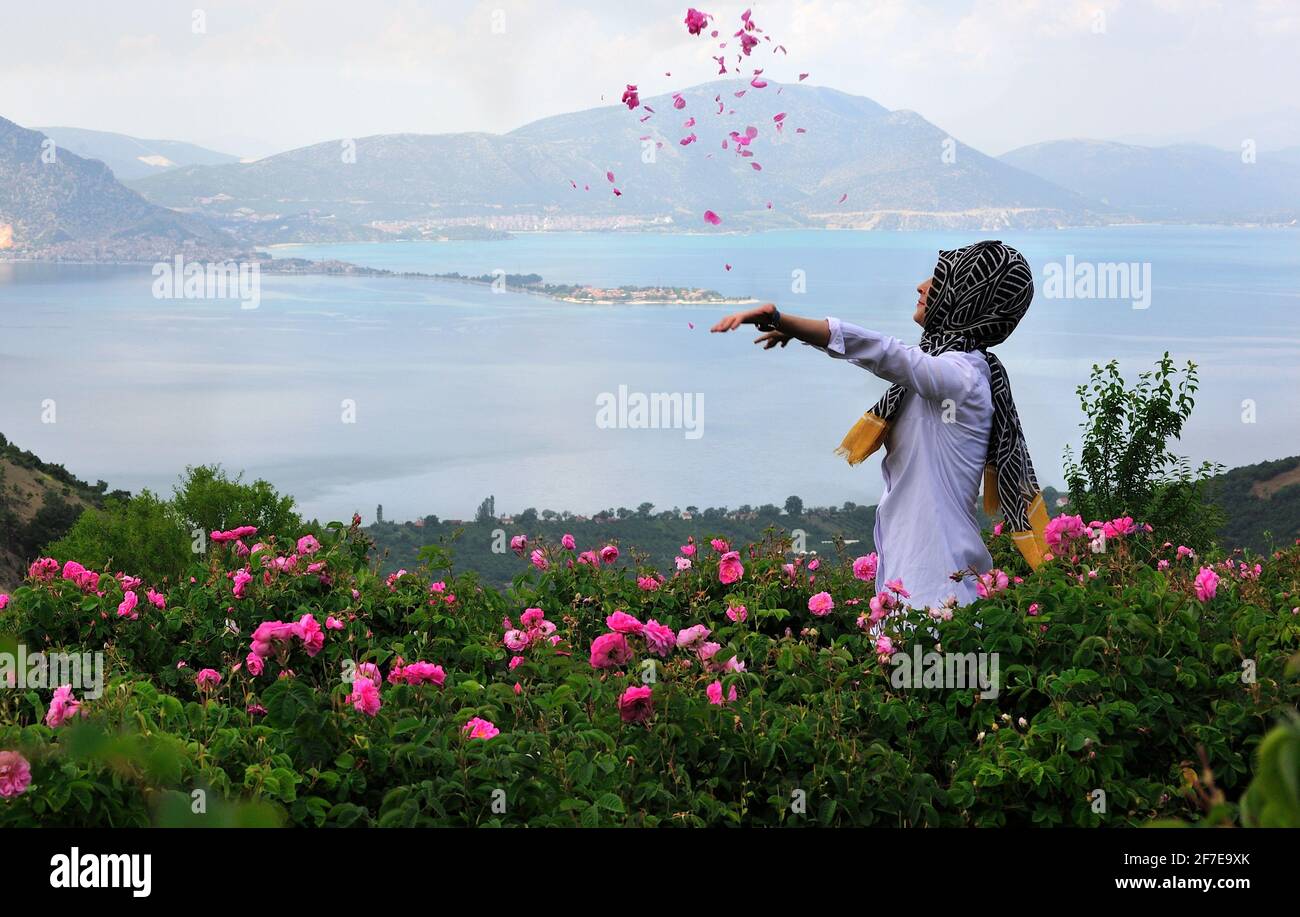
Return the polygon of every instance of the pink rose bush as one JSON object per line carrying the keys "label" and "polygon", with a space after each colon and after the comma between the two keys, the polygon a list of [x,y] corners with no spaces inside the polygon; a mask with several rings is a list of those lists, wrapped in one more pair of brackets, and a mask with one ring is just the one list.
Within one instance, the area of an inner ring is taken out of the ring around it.
{"label": "pink rose bush", "polygon": [[[1209,736],[1207,752],[1224,773],[1241,773],[1268,722],[1300,697],[1281,669],[1300,643],[1296,547],[1260,558],[1169,544],[1128,515],[1095,524],[1059,515],[1052,525],[1053,558],[1031,573],[1006,536],[991,539],[991,569],[954,571],[951,595],[932,596],[897,578],[880,582],[877,554],[795,554],[778,538],[756,545],[702,531],[672,539],[657,567],[631,541],[530,533],[511,546],[512,585],[505,593],[462,565],[427,559],[381,568],[360,529],[248,533],[221,541],[179,575],[162,579],[60,559],[38,560],[4,603],[0,626],[30,645],[106,651],[106,699],[65,684],[44,694],[45,705],[12,704],[0,731],[0,825],[37,823],[33,800],[65,789],[79,819],[83,784],[92,787],[87,823],[150,823],[155,814],[132,785],[115,786],[107,766],[70,757],[60,742],[99,728],[178,756],[179,778],[162,777],[164,791],[181,791],[201,776],[230,805],[263,801],[289,824],[661,824],[678,812],[701,824],[790,824],[789,808],[767,803],[816,773],[856,775],[835,793],[832,824],[1100,824],[1074,797],[1104,760],[1115,785],[1143,803],[1112,818],[1117,825],[1188,813],[1178,789],[1178,762],[1195,759],[1187,734]],[[1011,691],[983,700],[972,686],[912,685],[896,677],[902,663],[929,653],[978,654],[1000,652],[1002,671],[1057,692]],[[1259,689],[1224,698],[1213,646],[1248,648],[1260,666]],[[482,803],[498,785],[507,790],[508,812],[495,814]],[[1228,702],[1244,716],[1232,731],[1216,727]],[[1148,636],[1150,621],[1167,621],[1159,647]],[[1097,728],[1098,705],[1107,703],[1107,731]],[[1065,682],[1060,673],[1087,670],[1086,680]],[[1026,772],[1002,764],[1012,750]],[[1001,783],[976,784],[996,767]],[[963,607],[955,595],[980,596]]]}

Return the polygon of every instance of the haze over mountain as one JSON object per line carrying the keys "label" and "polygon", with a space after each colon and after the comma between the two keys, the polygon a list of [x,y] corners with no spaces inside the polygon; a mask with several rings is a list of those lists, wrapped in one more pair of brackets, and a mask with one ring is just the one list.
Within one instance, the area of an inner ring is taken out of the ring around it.
{"label": "haze over mountain", "polygon": [[[914,112],[888,110],[868,99],[821,87],[775,84],[756,91],[743,81],[718,81],[682,91],[685,108],[675,109],[670,95],[643,100],[656,114],[643,123],[645,110],[615,105],[543,119],[505,134],[391,134],[317,144],[250,163],[180,168],[130,183],[154,203],[225,219],[316,212],[350,222],[477,224],[503,228],[609,228],[655,224],[705,229],[700,215],[709,208],[723,215],[722,229],[802,225],[844,228],[895,228],[1045,226],[1094,222],[1107,208],[1089,205],[1081,196],[965,146]],[[734,143],[721,147],[729,132],[757,127],[752,159],[738,156]],[[699,140],[684,148],[679,141],[693,132]],[[780,132],[772,118],[783,111],[787,114]]]}
{"label": "haze over mountain", "polygon": [[1000,160],[1140,219],[1182,222],[1207,221],[1290,223],[1300,217],[1300,150],[1259,151],[1252,162],[1243,161],[1243,154],[1198,144],[1147,147],[1104,141],[1073,139],[1035,144],[1002,154]]}
{"label": "haze over mountain", "polygon": [[179,242],[216,242],[220,237],[205,221],[157,206],[121,184],[103,162],[83,158],[66,150],[50,147],[44,135],[0,117],[0,248],[21,251],[36,247],[85,242],[108,242],[108,252],[115,241],[156,240],[160,246],[174,250]]}
{"label": "haze over mountain", "polygon": [[105,163],[120,181],[137,179],[186,165],[213,165],[240,162],[240,157],[211,150],[183,141],[142,139],[118,133],[59,126],[34,128],[49,137],[60,147],[87,159],[95,159]]}

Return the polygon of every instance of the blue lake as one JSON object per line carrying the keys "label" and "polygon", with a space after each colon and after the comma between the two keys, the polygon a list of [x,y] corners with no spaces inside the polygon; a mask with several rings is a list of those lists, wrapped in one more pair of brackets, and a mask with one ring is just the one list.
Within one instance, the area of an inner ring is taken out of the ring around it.
{"label": "blue lake", "polygon": [[[0,428],[11,440],[93,482],[167,492],[186,464],[218,462],[295,494],[307,515],[339,519],[384,505],[386,518],[467,517],[488,493],[503,513],[531,506],[584,512],[651,501],[660,507],[776,502],[796,493],[809,503],[873,502],[880,494],[878,457],[853,470],[831,454],[847,427],[886,387],[868,374],[799,345],[764,353],[748,344],[753,335],[708,335],[722,306],[583,306],[427,279],[261,276],[261,306],[245,311],[234,300],[157,300],[149,266],[0,264]],[[1040,292],[1025,322],[997,352],[1007,365],[1041,481],[1060,485],[1062,449],[1077,440],[1080,416],[1075,391],[1094,363],[1118,357],[1127,376],[1149,368],[1163,351],[1201,365],[1199,401],[1181,447],[1187,455],[1233,466],[1300,453],[1300,233],[1283,229],[1147,226],[992,234],[1021,249],[1034,265]],[[547,282],[695,286],[775,301],[787,312],[840,317],[915,341],[913,288],[932,268],[936,250],[966,244],[982,234],[806,231],[743,235],[566,234],[522,235],[510,241],[280,247],[275,255],[341,259],[393,270],[540,273]],[[622,386],[633,392],[683,393],[703,399],[702,436],[693,439],[679,429],[603,429],[596,424],[597,398]],[[1066,260],[1150,264],[1150,306],[1136,309],[1130,300],[1048,298],[1044,271]],[[805,292],[791,292],[796,271],[806,280]],[[1243,422],[1243,402],[1253,403],[1254,423]]]}

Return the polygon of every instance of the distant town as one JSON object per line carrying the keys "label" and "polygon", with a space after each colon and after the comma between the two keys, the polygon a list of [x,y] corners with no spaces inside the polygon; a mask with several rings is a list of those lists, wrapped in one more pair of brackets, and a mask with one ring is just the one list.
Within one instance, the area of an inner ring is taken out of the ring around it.
{"label": "distant town", "polygon": [[714,290],[671,286],[630,286],[606,287],[578,284],[547,284],[539,274],[511,274],[499,271],[491,274],[469,276],[454,272],[433,275],[436,279],[487,286],[499,290],[544,295],[564,302],[601,305],[618,304],[740,304],[756,303],[756,299],[728,297]]}

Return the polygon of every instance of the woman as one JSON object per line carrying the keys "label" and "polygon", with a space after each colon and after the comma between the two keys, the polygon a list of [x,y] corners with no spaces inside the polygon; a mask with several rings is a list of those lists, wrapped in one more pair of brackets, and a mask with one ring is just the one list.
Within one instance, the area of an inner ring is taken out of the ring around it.
{"label": "woman", "polygon": [[[723,333],[751,323],[764,332],[754,341],[766,350],[796,339],[867,370],[893,384],[885,396],[852,427],[837,452],[856,465],[884,444],[884,493],[877,509],[874,536],[879,557],[877,583],[900,579],[916,607],[934,607],[954,597],[959,605],[976,599],[975,575],[987,572],[992,564],[973,509],[983,476],[986,513],[1002,509],[1018,548],[1035,568],[1046,550],[1041,536],[1047,517],[1004,368],[986,349],[1005,340],[1028,309],[1033,296],[1032,271],[1021,253],[997,241],[985,241],[953,251],[941,251],[932,277],[921,283],[914,319],[924,329],[919,347],[831,318],[813,319],[780,313],[772,303],[726,317],[710,330]],[[968,577],[954,582],[953,573]]]}

